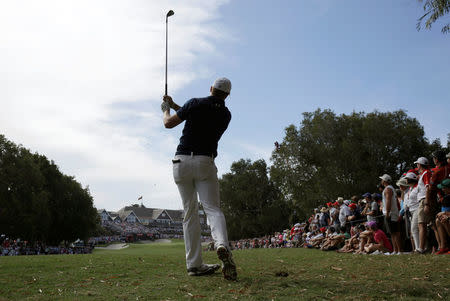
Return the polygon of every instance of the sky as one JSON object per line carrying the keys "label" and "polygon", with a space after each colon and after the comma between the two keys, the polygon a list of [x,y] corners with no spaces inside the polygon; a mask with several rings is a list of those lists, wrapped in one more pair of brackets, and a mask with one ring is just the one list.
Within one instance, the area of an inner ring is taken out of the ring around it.
{"label": "sky", "polygon": [[232,91],[226,102],[233,116],[229,127],[219,143],[219,155],[216,160],[220,176],[228,171],[232,163],[242,158],[253,160],[264,159],[269,164],[275,141],[282,142],[285,128],[290,124],[301,125],[302,113],[328,108],[338,114],[360,112],[404,110],[422,124],[429,140],[439,138],[444,145],[450,132],[449,120],[450,36],[440,33],[441,25],[450,21],[448,16],[428,30],[416,31],[416,23],[423,10],[417,0],[388,1],[287,0],[283,1],[191,0],[176,1],[116,0],[39,0],[0,0],[0,133],[16,143],[54,160],[62,172],[72,176],[90,190],[98,209],[117,210],[127,205],[142,202],[145,206],[155,208],[181,209],[181,202],[172,177],[171,163],[182,129],[182,125],[170,130],[163,127],[160,105],[164,90],[165,48],[165,15],[171,8],[176,14],[169,19],[168,80],[169,95],[180,105],[193,97],[206,97],[215,78],[225,76],[232,81]]}

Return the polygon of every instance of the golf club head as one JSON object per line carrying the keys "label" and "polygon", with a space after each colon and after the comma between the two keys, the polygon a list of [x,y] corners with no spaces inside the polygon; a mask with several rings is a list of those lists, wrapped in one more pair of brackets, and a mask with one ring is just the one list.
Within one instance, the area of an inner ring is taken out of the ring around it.
{"label": "golf club head", "polygon": [[166,16],[166,17],[170,17],[170,16],[174,15],[174,11],[173,10],[169,10]]}

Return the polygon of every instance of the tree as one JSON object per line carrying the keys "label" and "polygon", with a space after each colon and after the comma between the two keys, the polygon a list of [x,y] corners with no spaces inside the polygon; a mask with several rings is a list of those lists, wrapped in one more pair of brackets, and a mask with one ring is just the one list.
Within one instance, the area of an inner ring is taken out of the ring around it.
{"label": "tree", "polygon": [[289,212],[287,204],[284,201],[280,192],[269,178],[267,165],[264,160],[258,160],[253,163],[249,160],[242,159],[236,162],[233,162],[230,173],[224,174],[220,180],[221,200],[221,206],[226,217],[228,232],[230,239],[235,239],[257,237],[272,233],[288,226],[288,220]]}
{"label": "tree", "polygon": [[[437,20],[450,12],[450,0],[425,0],[423,8],[426,13],[418,19],[417,30],[420,30],[422,22],[427,16],[428,18],[425,23],[425,29],[431,29],[433,22],[434,24]],[[450,24],[448,23],[442,27],[441,32],[445,34],[450,32]],[[419,2],[423,2],[423,0],[419,0]]]}
{"label": "tree", "polygon": [[15,238],[20,238],[30,241],[40,241],[57,244],[63,241],[73,241],[78,238],[86,239],[91,232],[95,230],[98,217],[96,210],[93,206],[93,200],[87,188],[83,189],[80,184],[71,177],[62,174],[54,162],[49,160],[43,155],[33,154],[28,150],[9,141],[2,135],[0,135],[0,226],[1,232]]}
{"label": "tree", "polygon": [[324,204],[326,200],[334,200],[339,196],[348,198],[355,194],[361,194],[368,191],[375,192],[375,188],[382,174],[389,173],[395,180],[406,170],[413,167],[413,163],[417,158],[428,154],[429,145],[424,136],[423,128],[416,119],[407,116],[404,111],[363,113],[342,114],[338,116],[329,110],[316,110],[315,112],[303,114],[303,120],[299,128],[293,125],[286,128],[285,137],[278,150],[274,151],[272,155],[273,164],[270,174],[271,179],[286,197],[292,209],[296,211],[299,218],[306,218],[313,208],[320,204]]}

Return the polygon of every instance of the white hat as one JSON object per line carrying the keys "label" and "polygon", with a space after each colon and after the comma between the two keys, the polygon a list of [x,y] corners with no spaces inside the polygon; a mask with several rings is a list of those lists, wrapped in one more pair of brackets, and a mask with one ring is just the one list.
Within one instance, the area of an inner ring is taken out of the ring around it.
{"label": "white hat", "polygon": [[390,177],[388,174],[385,174],[379,177],[379,178],[383,180],[383,181],[390,182],[392,181],[391,175]]}
{"label": "white hat", "polygon": [[415,180],[417,179],[417,175],[416,174],[412,172],[408,172],[405,176],[404,178],[406,179],[410,179]]}
{"label": "white hat", "polygon": [[428,159],[424,157],[419,157],[414,163],[414,164],[418,164],[416,163],[423,165],[429,165]]}
{"label": "white hat", "polygon": [[343,202],[344,201],[343,197],[338,197],[337,200],[337,202]]}
{"label": "white hat", "polygon": [[224,77],[214,80],[216,81],[213,84],[213,88],[220,90],[226,93],[230,93],[231,89],[231,84],[230,80]]}
{"label": "white hat", "polygon": [[400,187],[401,186],[409,186],[408,183],[407,179],[404,177],[400,178],[397,182],[396,185]]}
{"label": "white hat", "polygon": [[350,201],[349,200],[344,200],[343,202],[345,205],[349,205],[350,203]]}

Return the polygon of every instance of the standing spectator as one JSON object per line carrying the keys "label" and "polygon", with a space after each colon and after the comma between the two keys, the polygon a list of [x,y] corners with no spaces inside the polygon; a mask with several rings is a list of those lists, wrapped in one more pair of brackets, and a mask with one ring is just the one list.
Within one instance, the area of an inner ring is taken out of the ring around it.
{"label": "standing spectator", "polygon": [[398,220],[399,216],[399,207],[395,195],[395,191],[392,185],[391,186],[392,178],[387,174],[382,175],[384,176],[379,177],[381,180],[381,184],[385,187],[382,194],[382,209],[385,220],[386,223],[390,232],[393,245],[393,252],[397,254],[401,252],[401,240],[400,236]]}
{"label": "standing spectator", "polygon": [[412,244],[414,251],[418,252],[418,250],[420,247],[420,240],[418,218],[419,199],[418,198],[418,181],[417,177],[415,173],[409,172],[405,177],[406,180],[409,187],[404,193],[405,207],[406,212],[409,212],[410,220],[411,220],[410,224],[412,240],[413,244]]}
{"label": "standing spectator", "polygon": [[417,218],[419,233],[419,247],[415,249],[418,253],[422,253],[425,251],[427,239],[427,225],[430,220],[430,216],[428,218],[424,212],[424,204],[431,177],[431,172],[428,168],[429,164],[428,159],[424,157],[420,157],[414,162],[417,166],[419,174],[418,176],[417,193],[417,197],[419,204],[417,211]]}
{"label": "standing spectator", "polygon": [[365,198],[366,202],[366,207],[364,210],[364,212],[367,217],[367,221],[376,221],[376,217],[378,213],[379,210],[378,203],[373,199],[371,194],[367,192],[362,196]]}
{"label": "standing spectator", "polygon": [[350,226],[350,225],[347,221],[349,215],[350,217],[351,212],[349,207],[348,206],[350,202],[348,201],[350,200],[344,200],[346,201],[342,201],[342,206],[341,204],[339,215],[340,227],[346,229],[346,232],[349,232]]}
{"label": "standing spectator", "polygon": [[337,201],[331,204],[330,214],[331,222],[331,223],[335,228],[338,232],[340,223],[339,220],[339,204]]}
{"label": "standing spectator", "polygon": [[319,227],[319,217],[320,213],[318,208],[315,208],[314,210],[314,214],[312,216],[310,224],[310,230],[313,231],[318,229]]}
{"label": "standing spectator", "polygon": [[358,223],[360,222],[361,216],[356,204],[355,203],[351,203],[347,206],[350,210],[349,216],[347,217],[348,223],[349,221],[350,226],[354,226]]}
{"label": "standing spectator", "polygon": [[322,207],[320,211],[321,212],[319,218],[319,226],[322,227],[328,227],[330,223],[330,217],[326,208],[327,207]]}

